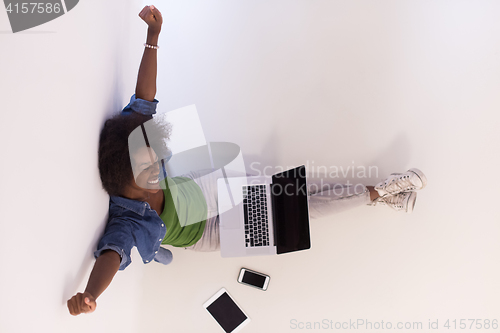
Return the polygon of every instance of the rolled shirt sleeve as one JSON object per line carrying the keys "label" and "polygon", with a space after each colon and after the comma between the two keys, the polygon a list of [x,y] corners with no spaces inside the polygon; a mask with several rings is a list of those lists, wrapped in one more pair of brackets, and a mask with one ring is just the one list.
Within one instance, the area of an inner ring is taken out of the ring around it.
{"label": "rolled shirt sleeve", "polygon": [[[134,93],[130,99],[129,104],[122,110],[122,114],[127,115],[133,112],[139,113],[145,115],[152,115],[156,114],[156,107],[159,102],[156,98],[154,101],[148,101],[143,99],[137,98]],[[166,156],[161,156],[165,163],[166,163],[172,158],[172,153],[170,150]],[[167,173],[165,167],[163,176],[162,174],[162,180]]]}
{"label": "rolled shirt sleeve", "polygon": [[136,112],[145,115],[152,115],[156,113],[156,107],[159,102],[158,100],[154,99],[154,101],[148,101],[143,99],[137,98],[136,98],[135,94],[133,94],[128,105],[122,110],[122,114],[129,114],[133,112]]}
{"label": "rolled shirt sleeve", "polygon": [[131,262],[131,250],[134,245],[134,241],[129,223],[125,220],[118,219],[114,218],[109,221],[107,225],[103,236],[99,242],[97,251],[93,252],[96,259],[106,250],[112,250],[116,252],[120,255],[121,259],[119,270],[124,270]]}
{"label": "rolled shirt sleeve", "polygon": [[173,259],[173,256],[171,251],[160,246],[158,252],[154,258],[154,261],[158,262],[162,264],[167,265],[171,263]]}
{"label": "rolled shirt sleeve", "polygon": [[123,249],[116,245],[112,244],[107,244],[98,250],[94,252],[94,256],[96,259],[106,250],[112,250],[116,252],[120,255],[121,259],[119,270],[124,270],[130,263],[130,259],[128,263],[127,262],[127,257],[124,252],[124,249]]}

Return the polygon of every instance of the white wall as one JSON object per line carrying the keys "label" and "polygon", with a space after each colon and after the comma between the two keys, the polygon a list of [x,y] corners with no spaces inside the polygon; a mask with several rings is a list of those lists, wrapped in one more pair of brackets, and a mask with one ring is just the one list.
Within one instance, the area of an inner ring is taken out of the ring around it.
{"label": "white wall", "polygon": [[[500,166],[499,145],[500,25],[497,19],[500,3],[493,1],[166,1],[154,3],[162,12],[165,21],[160,40],[158,86],[159,110],[167,111],[195,103],[208,141],[231,141],[241,146],[249,166],[253,162],[280,167],[307,163],[326,167],[377,166],[379,174],[363,180],[368,186],[394,172],[402,172],[413,166],[422,169],[429,178],[429,187],[419,193],[414,214],[396,213],[385,207],[364,207],[311,223],[313,249],[283,257],[222,259],[218,253],[200,254],[173,248],[174,262],[169,266],[143,264],[135,251],[132,265],[118,275],[99,299],[95,314],[70,317],[65,301],[85,287],[93,262],[92,254],[106,220],[108,197],[100,187],[97,165],[97,139],[103,120],[126,104],[134,88],[146,27],[137,16],[144,3],[86,0],[59,19],[21,33],[11,34],[5,11],[0,11],[0,94],[3,107],[0,128],[2,154],[0,195],[1,223],[0,331],[101,332],[142,332],[150,329],[178,332],[220,332],[217,326],[200,305],[221,287],[226,287],[253,320],[244,332],[295,332],[289,321],[345,321],[363,319],[375,322],[423,322],[439,320],[441,330],[446,319],[499,319],[499,261],[500,257],[497,171]],[[272,275],[270,289],[264,293],[236,284],[236,274],[243,265]]]}

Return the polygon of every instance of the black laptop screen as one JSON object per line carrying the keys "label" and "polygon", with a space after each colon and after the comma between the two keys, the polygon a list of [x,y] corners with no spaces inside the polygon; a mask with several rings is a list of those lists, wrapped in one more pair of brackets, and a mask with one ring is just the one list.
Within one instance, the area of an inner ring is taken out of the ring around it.
{"label": "black laptop screen", "polygon": [[301,166],[272,176],[271,194],[273,205],[273,217],[275,229],[275,242],[278,254],[302,250],[310,248],[310,237],[306,174],[305,166]]}

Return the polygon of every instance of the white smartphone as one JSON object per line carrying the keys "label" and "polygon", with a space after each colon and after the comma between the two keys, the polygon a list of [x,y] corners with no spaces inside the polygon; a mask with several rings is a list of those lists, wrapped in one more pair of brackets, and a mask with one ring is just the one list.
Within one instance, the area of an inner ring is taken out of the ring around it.
{"label": "white smartphone", "polygon": [[246,285],[251,286],[264,291],[267,290],[269,284],[270,278],[269,276],[261,273],[257,272],[244,268],[242,268],[238,277],[238,282]]}

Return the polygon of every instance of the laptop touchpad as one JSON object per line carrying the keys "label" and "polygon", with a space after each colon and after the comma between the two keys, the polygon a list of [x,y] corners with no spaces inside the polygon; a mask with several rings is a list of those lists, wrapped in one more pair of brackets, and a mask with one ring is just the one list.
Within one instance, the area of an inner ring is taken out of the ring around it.
{"label": "laptop touchpad", "polygon": [[220,215],[219,219],[220,223],[220,228],[225,229],[240,229],[242,225],[240,219],[241,219],[240,214],[238,207],[236,209],[232,209],[228,210],[221,214]]}
{"label": "laptop touchpad", "polygon": [[220,227],[226,229],[241,229],[243,225],[241,222],[242,216],[240,216],[242,208],[243,195],[242,194],[242,184],[247,183],[245,178],[240,179],[234,178],[229,181],[227,179],[218,178],[218,207],[220,218]]}

